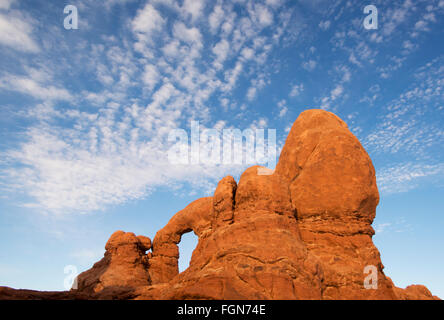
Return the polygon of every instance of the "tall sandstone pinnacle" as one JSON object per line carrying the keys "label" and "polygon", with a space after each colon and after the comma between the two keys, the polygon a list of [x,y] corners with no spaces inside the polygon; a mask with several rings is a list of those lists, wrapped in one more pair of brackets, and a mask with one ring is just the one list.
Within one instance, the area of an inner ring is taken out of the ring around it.
{"label": "tall sandstone pinnacle", "polygon": [[[379,252],[371,240],[374,233],[372,225],[379,200],[374,167],[366,151],[344,122],[332,113],[321,110],[309,110],[302,113],[294,123],[281,154],[274,173],[267,175],[257,174],[265,169],[254,165],[242,174],[238,183],[230,175],[220,181],[212,197],[202,198],[195,201],[174,215],[166,226],[157,233],[152,243],[148,238],[118,231],[108,241],[104,258],[78,277],[78,290],[70,290],[73,295],[91,294],[98,299],[103,291],[105,297],[147,299],[436,299],[426,287],[417,285],[404,289],[396,288],[384,272]],[[179,251],[177,246],[183,234],[193,231],[199,238],[188,269],[179,274],[178,265]],[[377,289],[365,289],[364,284],[366,266],[374,266],[377,271]]]}
{"label": "tall sandstone pinnacle", "polygon": [[[379,193],[376,185],[375,170],[367,153],[342,120],[330,113],[318,110],[303,112],[292,127],[276,169],[276,174],[284,177],[288,183],[292,204],[303,241],[311,254],[319,258],[324,274],[322,298],[327,299],[353,298],[360,299],[396,299],[392,283],[384,274],[379,252],[372,242],[374,231],[371,227],[379,200]],[[365,289],[363,285],[363,271],[366,265],[376,266],[378,273],[378,290]]]}

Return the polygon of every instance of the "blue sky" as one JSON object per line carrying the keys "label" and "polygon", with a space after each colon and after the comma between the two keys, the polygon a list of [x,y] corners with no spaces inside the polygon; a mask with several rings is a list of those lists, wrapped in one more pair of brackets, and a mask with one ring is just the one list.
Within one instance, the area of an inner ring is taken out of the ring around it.
{"label": "blue sky", "polygon": [[[426,284],[433,293],[444,297],[444,277],[441,270],[444,263],[444,208],[443,204],[444,174],[443,130],[444,112],[444,0],[411,1],[249,0],[226,1],[176,0],[42,1],[0,0],[0,285],[45,290],[63,290],[65,265],[74,265],[83,272],[103,255],[105,242],[114,231],[120,229],[151,237],[168,222],[170,217],[194,199],[211,194],[219,179],[228,174],[237,178],[248,165],[172,165],[168,160],[168,134],[179,127],[189,131],[191,121],[199,121],[201,128],[276,129],[278,147],[282,147],[291,125],[303,109],[320,108],[334,112],[344,119],[369,153],[375,165],[381,198],[374,226],[376,233],[374,240],[380,250],[386,273],[401,287],[414,283]],[[78,30],[64,29],[64,6],[71,4],[78,8]],[[378,29],[364,29],[364,6],[374,4],[378,10]],[[189,256],[196,242],[188,236],[180,248],[184,256]],[[187,263],[181,260],[181,270]]]}

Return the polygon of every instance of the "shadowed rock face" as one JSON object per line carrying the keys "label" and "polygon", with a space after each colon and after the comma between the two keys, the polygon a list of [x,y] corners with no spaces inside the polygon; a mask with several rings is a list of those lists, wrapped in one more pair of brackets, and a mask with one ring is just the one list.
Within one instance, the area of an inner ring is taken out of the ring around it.
{"label": "shadowed rock face", "polygon": [[432,295],[431,293],[425,286],[421,285],[411,285],[404,289],[403,289],[395,287],[394,289],[396,294],[397,294],[398,299],[403,300],[441,300],[437,297]]}
{"label": "shadowed rock face", "polygon": [[[384,273],[379,253],[372,241],[374,231],[371,227],[379,200],[374,168],[368,155],[344,122],[332,113],[320,110],[310,110],[302,113],[292,127],[274,173],[269,175],[258,174],[263,168],[255,165],[244,172],[238,183],[230,176],[220,180],[213,196],[197,200],[173,216],[167,225],[156,234],[152,246],[149,238],[119,231],[113,234],[107,244],[104,258],[78,277],[78,289],[65,293],[68,297],[78,298],[166,299],[436,299],[424,286],[411,286],[406,289],[398,289]],[[182,234],[193,231],[199,239],[188,269],[178,274],[179,244]],[[378,289],[364,289],[364,268],[370,265],[377,269]],[[11,289],[4,289],[0,294],[7,292],[12,297]],[[54,299],[67,297],[49,296]]]}
{"label": "shadowed rock face", "polygon": [[151,240],[144,236],[140,236],[136,237],[133,233],[120,231],[116,231],[107,242],[105,247],[106,251],[103,259],[96,263],[91,269],[80,274],[77,279],[78,290],[81,292],[92,293],[96,293],[101,291],[105,288],[127,288],[131,289],[135,287],[151,285],[151,283],[148,271],[148,256],[145,252],[151,248]]}

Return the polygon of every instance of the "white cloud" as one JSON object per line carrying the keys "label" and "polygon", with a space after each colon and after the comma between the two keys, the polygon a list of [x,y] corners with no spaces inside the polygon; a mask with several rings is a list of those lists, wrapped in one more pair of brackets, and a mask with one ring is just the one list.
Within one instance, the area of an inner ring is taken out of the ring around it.
{"label": "white cloud", "polygon": [[176,22],[174,25],[173,29],[173,33],[175,37],[185,42],[190,43],[194,43],[198,45],[200,48],[202,45],[202,36],[198,28],[194,27],[188,28],[186,26],[183,22]]}
{"label": "white cloud", "polygon": [[429,30],[427,26],[427,22],[423,20],[420,20],[414,24],[416,25],[414,26],[416,30],[423,31],[427,31]]}
{"label": "white cloud", "polygon": [[0,44],[11,47],[19,51],[30,52],[34,53],[39,52],[39,47],[35,40],[31,36],[33,30],[33,26],[24,20],[24,18],[19,16],[7,15],[0,14]]}
{"label": "white cloud", "polygon": [[209,21],[210,29],[214,34],[216,32],[223,20],[224,16],[224,11],[221,5],[216,5],[213,10],[209,17]]}
{"label": "white cloud", "polygon": [[436,164],[405,163],[395,166],[382,169],[377,172],[377,181],[379,190],[383,193],[388,194],[392,194],[406,192],[418,187],[422,180],[428,178],[434,178],[441,181],[444,176],[444,163]]}
{"label": "white cloud", "polygon": [[223,65],[223,63],[226,59],[228,55],[230,49],[228,41],[224,39],[223,39],[215,45],[212,50],[212,51],[216,56],[215,65],[217,69],[221,69]]}
{"label": "white cloud", "polygon": [[[177,122],[180,112],[158,108],[161,102],[175,105],[182,102],[181,98],[174,102],[171,87],[164,87],[153,104],[148,107],[142,116],[136,113],[141,126],[135,127],[122,126],[126,121],[116,123],[105,113],[96,120],[91,122],[87,131],[75,131],[59,128],[50,129],[47,127],[35,128],[28,132],[29,139],[20,150],[9,152],[7,156],[21,162],[27,168],[9,168],[6,173],[13,183],[9,190],[16,189],[26,193],[36,201],[27,203],[23,206],[57,213],[84,212],[101,210],[107,207],[146,197],[157,186],[172,186],[186,182],[199,188],[210,181],[217,180],[229,172],[239,172],[244,166],[237,165],[216,167],[204,164],[179,166],[171,164],[168,159],[168,151],[170,144],[166,140],[171,130],[177,128]],[[262,126],[267,124],[260,120],[257,124]],[[150,133],[151,138],[146,137],[145,131]],[[83,126],[87,125],[83,119]]]}
{"label": "white cloud", "polygon": [[178,40],[174,39],[176,40],[174,40],[170,42],[162,48],[163,53],[167,56],[176,58],[179,54],[179,48],[180,44]]}
{"label": "white cloud", "polygon": [[331,95],[331,100],[333,101],[337,99],[337,98],[341,96],[344,90],[343,86],[342,85],[338,85],[332,90]]}
{"label": "white cloud", "polygon": [[111,74],[108,69],[105,65],[100,63],[100,64],[97,65],[97,77],[99,81],[106,85],[109,85],[113,83],[114,81],[114,80]]}
{"label": "white cloud", "polygon": [[404,49],[403,54],[407,55],[408,54],[415,50],[418,46],[419,45],[415,44],[409,40],[405,40],[402,45],[402,46],[405,50]]}
{"label": "white cloud", "polygon": [[202,14],[205,6],[205,2],[202,0],[184,0],[184,2],[182,8],[184,12],[190,15],[191,15],[193,21],[197,20]]}
{"label": "white cloud", "polygon": [[258,24],[262,27],[266,27],[272,24],[273,22],[273,14],[269,9],[267,6],[260,4],[256,3],[249,5],[249,13],[251,18],[253,22]]}
{"label": "white cloud", "polygon": [[292,88],[289,95],[291,97],[296,97],[300,95],[304,90],[304,85],[302,84],[297,84],[292,87]]}
{"label": "white cloud", "polygon": [[288,112],[288,108],[286,104],[286,100],[285,99],[278,102],[279,116],[280,118],[284,117],[287,113]]}
{"label": "white cloud", "polygon": [[268,120],[265,118],[261,118],[258,120],[254,120],[252,124],[251,123],[250,128],[254,130],[259,129],[263,129],[267,127],[268,125]]}
{"label": "white cloud", "polygon": [[284,0],[266,0],[266,2],[265,0],[266,4],[272,7],[277,7],[281,5]]}
{"label": "white cloud", "polygon": [[143,9],[139,9],[135,18],[131,21],[132,30],[135,34],[138,40],[138,41],[135,45],[135,49],[140,52],[145,52],[147,44],[153,44],[153,36],[160,32],[163,28],[166,22],[166,21],[160,14],[152,5],[148,3]]}
{"label": "white cloud", "polygon": [[161,16],[159,12],[150,4],[146,4],[144,8],[139,10],[136,17],[132,22],[132,28],[134,32],[146,33],[149,34],[155,31],[160,31],[165,21]]}
{"label": "white cloud", "polygon": [[376,234],[381,234],[379,233],[385,232],[383,231],[391,226],[391,223],[381,223],[379,224],[378,224],[374,226],[374,231],[375,229]]}
{"label": "white cloud", "polygon": [[313,71],[316,67],[317,64],[316,61],[310,59],[309,61],[303,63],[302,66],[302,67],[308,71]]}
{"label": "white cloud", "polygon": [[244,58],[248,60],[254,57],[254,52],[255,54],[254,50],[248,47],[244,47],[246,48],[243,48],[241,54]]}
{"label": "white cloud", "polygon": [[[215,166],[204,164],[185,166],[172,165],[168,159],[168,134],[175,128],[188,128],[191,120],[200,120],[202,127],[212,127],[212,114],[215,108],[240,109],[238,120],[245,115],[246,105],[239,102],[233,95],[238,83],[250,82],[247,99],[253,99],[269,81],[268,56],[285,32],[271,35],[261,32],[276,20],[280,29],[285,30],[277,12],[278,1],[267,2],[273,8],[252,2],[237,2],[232,5],[208,8],[209,24],[201,18],[203,12],[190,1],[181,3],[188,8],[185,14],[176,3],[155,0],[145,4],[127,26],[134,37],[118,37],[89,45],[86,40],[80,52],[73,53],[77,61],[87,61],[81,77],[93,74],[91,80],[100,80],[99,89],[92,86],[72,94],[61,86],[60,76],[70,70],[60,64],[54,74],[25,69],[26,75],[1,75],[0,84],[2,89],[19,91],[43,100],[26,112],[30,115],[40,115],[32,126],[24,132],[21,144],[1,155],[12,164],[7,168],[1,167],[2,178],[7,176],[9,191],[23,193],[29,200],[24,206],[60,213],[98,210],[146,197],[157,187],[178,188],[185,184],[190,192],[197,189],[212,192],[217,181],[226,174],[240,174],[246,165]],[[252,119],[242,119],[253,127],[267,127],[266,118]],[[204,27],[219,31],[216,37],[203,36]],[[234,124],[217,121],[213,126],[218,129]],[[233,6],[244,6],[244,16],[233,10]],[[205,47],[211,51],[204,57],[201,51]]]}
{"label": "white cloud", "polygon": [[376,224],[374,227],[376,234],[377,235],[381,235],[380,234],[389,232],[390,233],[396,232],[396,233],[413,231],[413,229],[412,225],[408,223],[406,219],[403,217],[401,217],[396,220],[391,222],[387,222]]}
{"label": "white cloud", "polygon": [[253,87],[250,87],[248,90],[247,95],[247,99],[250,101],[254,100],[254,99],[256,96],[257,92],[257,88]]}
{"label": "white cloud", "polygon": [[225,36],[229,36],[235,27],[234,26],[235,14],[233,13],[227,17],[225,22],[223,23],[221,27],[222,33]]}
{"label": "white cloud", "polygon": [[349,67],[348,67],[345,65],[340,65],[335,68],[335,71],[342,75],[341,80],[340,78],[340,83],[346,83],[350,81],[351,79],[351,73]]}
{"label": "white cloud", "polygon": [[443,85],[442,87],[444,70],[440,63],[441,59],[437,59],[414,71],[415,79],[409,88],[388,104],[383,115],[383,119],[367,137],[363,141],[366,147],[374,152],[412,154],[416,156],[423,156],[426,150],[432,146],[442,143],[444,136],[444,132],[440,123],[433,123],[433,119],[426,119],[422,116],[428,108],[438,108],[442,103]]}
{"label": "white cloud", "polygon": [[392,34],[398,26],[406,21],[411,10],[415,10],[417,8],[413,4],[411,0],[406,0],[402,5],[397,7],[388,9],[385,15],[386,19],[387,19],[383,25],[383,32],[386,37]]}
{"label": "white cloud", "polygon": [[344,94],[344,88],[341,84],[337,84],[331,91],[329,96],[326,96],[320,99],[321,103],[322,103],[321,107],[326,110],[330,109],[334,110],[337,108],[332,108],[331,103],[335,101]]}
{"label": "white cloud", "polygon": [[159,73],[154,65],[148,64],[149,65],[145,65],[143,76],[142,78],[144,83],[146,84],[149,90],[152,90],[154,87],[158,82],[160,77]]}
{"label": "white cloud", "polygon": [[20,93],[29,95],[35,98],[43,100],[71,100],[72,98],[71,94],[67,90],[63,88],[56,87],[52,85],[43,85],[37,81],[31,78],[13,75],[8,74],[0,79],[0,88],[8,90],[15,91]]}
{"label": "white cloud", "polygon": [[282,117],[280,118],[284,117],[287,113],[288,109],[287,107],[283,107],[280,111],[279,113],[279,117]]}
{"label": "white cloud", "polygon": [[329,29],[331,22],[328,20],[324,21],[322,21],[319,23],[319,27],[323,30],[324,30],[324,31]]}
{"label": "white cloud", "polygon": [[258,73],[257,78],[251,80],[251,87],[248,89],[247,94],[247,99],[250,101],[254,100],[256,96],[258,91],[266,86],[266,81],[263,79],[265,78],[264,74],[259,74]]}
{"label": "white cloud", "polygon": [[0,0],[0,9],[9,9],[11,5],[15,0]]}
{"label": "white cloud", "polygon": [[243,67],[242,63],[238,62],[237,62],[234,68],[225,72],[225,76],[226,82],[227,82],[223,88],[224,91],[231,91],[234,87],[240,74],[242,71]]}

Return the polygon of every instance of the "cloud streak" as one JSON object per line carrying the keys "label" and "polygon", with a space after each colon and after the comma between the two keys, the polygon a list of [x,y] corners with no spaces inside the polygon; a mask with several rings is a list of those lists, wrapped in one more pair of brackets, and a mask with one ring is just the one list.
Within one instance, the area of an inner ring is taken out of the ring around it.
{"label": "cloud streak", "polygon": [[[0,44],[14,49],[20,51],[32,53],[36,53],[40,51],[39,46],[32,36],[33,30],[33,25],[25,21],[25,17],[19,14],[13,13],[4,14],[0,12]],[[6,9],[10,2],[3,2],[1,6]]]}

